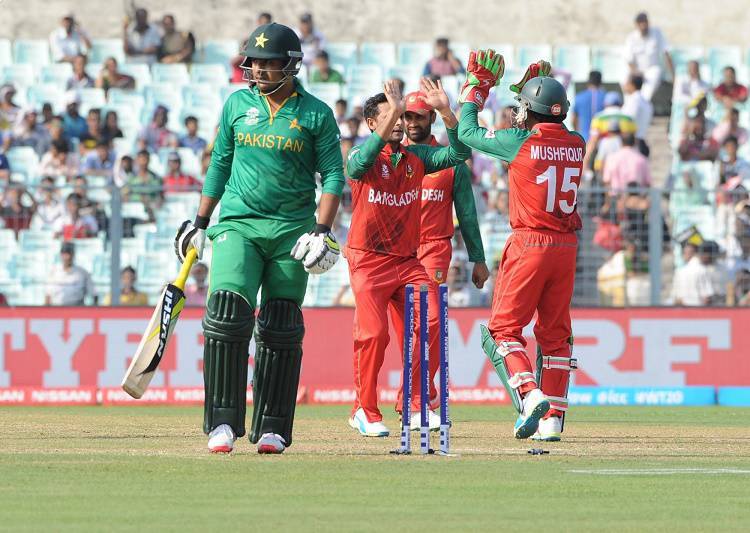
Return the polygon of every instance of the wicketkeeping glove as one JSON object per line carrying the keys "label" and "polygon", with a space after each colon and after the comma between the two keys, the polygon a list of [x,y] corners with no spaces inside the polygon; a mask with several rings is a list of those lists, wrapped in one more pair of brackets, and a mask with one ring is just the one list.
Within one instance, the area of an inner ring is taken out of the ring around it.
{"label": "wicketkeeping glove", "polygon": [[504,57],[490,49],[486,50],[471,51],[467,69],[467,78],[461,89],[458,102],[463,103],[467,102],[476,104],[481,111],[489,94],[490,89],[498,83],[504,72]]}
{"label": "wicketkeeping glove", "polygon": [[516,93],[520,93],[526,82],[533,78],[540,76],[549,76],[551,71],[551,63],[541,60],[529,66],[526,71],[521,81],[510,86],[510,90]]}
{"label": "wicketkeeping glove", "polygon": [[302,261],[305,269],[308,273],[315,274],[321,274],[331,269],[340,257],[340,248],[335,237],[327,226],[318,224],[314,230],[301,236],[292,249],[290,254],[294,259]]}
{"label": "wicketkeeping glove", "polygon": [[205,232],[209,221],[208,217],[203,217],[197,216],[194,223],[188,220],[184,221],[178,230],[174,241],[175,252],[180,262],[183,263],[191,246],[196,248],[198,261],[202,258],[202,253],[204,248],[206,235]]}

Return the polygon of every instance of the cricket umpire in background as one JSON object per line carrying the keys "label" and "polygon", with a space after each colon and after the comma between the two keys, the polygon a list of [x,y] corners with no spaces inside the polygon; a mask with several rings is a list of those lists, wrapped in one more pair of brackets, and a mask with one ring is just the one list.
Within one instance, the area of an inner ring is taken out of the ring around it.
{"label": "cricket umpire in background", "polygon": [[[182,262],[192,246],[201,256],[206,236],[213,242],[209,292],[203,324],[205,401],[204,432],[209,435],[208,449],[217,453],[231,453],[236,439],[244,435],[249,344],[254,327],[256,347],[253,381],[253,412],[249,440],[257,444],[259,453],[280,453],[292,443],[292,432],[301,363],[304,325],[300,306],[305,296],[308,273],[321,274],[330,269],[340,256],[339,246],[330,230],[338,208],[344,181],[339,131],[330,107],[305,91],[296,78],[303,60],[300,41],[293,29],[274,23],[259,26],[250,36],[241,54],[246,57],[242,64],[250,88],[233,93],[225,102],[197,214],[194,221],[185,221],[176,234],[175,251]],[[316,222],[316,172],[321,176],[322,190]],[[221,200],[219,223],[209,228],[209,218]],[[260,310],[255,324],[255,306],[260,288]]]}

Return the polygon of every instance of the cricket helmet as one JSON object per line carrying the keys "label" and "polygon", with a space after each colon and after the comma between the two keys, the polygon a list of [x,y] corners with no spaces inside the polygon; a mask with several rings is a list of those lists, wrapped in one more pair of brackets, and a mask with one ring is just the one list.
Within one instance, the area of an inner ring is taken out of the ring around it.
{"label": "cricket helmet", "polygon": [[524,117],[528,110],[532,111],[541,115],[552,116],[563,116],[567,114],[569,108],[569,104],[566,91],[562,84],[552,77],[542,76],[538,76],[527,81],[516,98],[520,105],[520,111],[524,111]]}
{"label": "cricket helmet", "polygon": [[245,58],[240,67],[246,70],[250,69],[252,59],[278,59],[287,60],[287,64],[282,70],[288,74],[295,75],[299,72],[303,55],[299,38],[292,28],[276,23],[271,23],[257,27],[250,35],[241,53]]}

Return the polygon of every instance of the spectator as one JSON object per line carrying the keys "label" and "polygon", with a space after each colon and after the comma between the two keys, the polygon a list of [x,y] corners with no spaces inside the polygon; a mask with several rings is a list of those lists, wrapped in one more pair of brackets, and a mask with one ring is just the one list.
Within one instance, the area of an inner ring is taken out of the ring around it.
{"label": "spectator", "polygon": [[187,31],[181,32],[177,30],[174,16],[170,14],[165,14],[162,19],[163,36],[158,54],[160,63],[190,63],[195,50],[195,38],[191,32]]}
{"label": "spectator", "polygon": [[106,177],[111,179],[113,176],[113,172],[115,160],[115,156],[110,147],[109,141],[103,138],[97,141],[95,149],[87,154],[83,161],[81,168],[81,172],[86,175]]}
{"label": "spectator", "polygon": [[107,140],[103,132],[101,117],[101,109],[97,108],[93,108],[89,110],[86,118],[87,130],[86,134],[80,139],[79,147],[82,154],[86,154],[94,150],[100,141]]}
{"label": "spectator", "polygon": [[17,125],[13,128],[10,145],[13,147],[25,146],[33,148],[37,155],[41,157],[49,148],[51,144],[50,134],[44,126],[37,123],[37,114],[35,110],[27,108],[24,112],[19,114]]}
{"label": "spectator", "polygon": [[88,197],[88,185],[86,177],[82,175],[78,175],[73,180],[73,193],[77,194],[79,198],[80,215],[83,216],[90,215],[97,218],[98,205]]}
{"label": "spectator", "polygon": [[66,113],[63,116],[63,130],[66,138],[84,139],[88,132],[88,125],[86,119],[80,116],[79,111],[80,101],[80,97],[78,93],[74,91],[68,91],[65,96]]}
{"label": "spectator", "polygon": [[589,77],[586,89],[576,95],[573,107],[572,119],[574,130],[579,131],[586,141],[588,141],[591,123],[593,116],[604,109],[604,102],[605,92],[602,86],[602,76],[600,71],[591,71]]}
{"label": "spectator", "polygon": [[191,276],[194,282],[187,285],[184,293],[186,298],[185,305],[189,307],[201,307],[205,306],[208,290],[208,285],[207,281],[208,275],[208,268],[203,262],[197,262],[191,270]]}
{"label": "spectator", "polygon": [[72,63],[73,75],[66,83],[66,90],[68,91],[94,87],[94,80],[90,77],[86,71],[87,59],[85,55],[78,55],[73,58]]}
{"label": "spectator", "polygon": [[10,180],[10,173],[11,169],[7,158],[4,153],[0,152],[0,192],[3,186],[7,186]]}
{"label": "spectator", "polygon": [[678,152],[682,161],[697,161],[704,160],[713,161],[717,158],[719,149],[718,143],[713,139],[706,135],[705,120],[699,117],[689,119],[686,131],[683,135],[679,145]]}
{"label": "spectator", "polygon": [[[17,238],[19,232],[29,228],[34,213],[35,201],[31,196],[26,189],[19,185],[12,184],[5,190],[4,194],[0,190],[0,217],[4,222],[4,227],[15,231]],[[24,196],[30,200],[31,206],[26,205],[21,201]]]}
{"label": "spectator", "polygon": [[164,176],[163,187],[165,194],[180,192],[199,191],[203,184],[193,176],[183,173],[181,166],[181,158],[177,152],[172,152],[168,155],[167,166],[167,174]]}
{"label": "spectator", "polygon": [[616,194],[624,192],[629,184],[635,183],[639,187],[646,188],[650,186],[652,181],[648,159],[635,148],[636,141],[633,134],[624,134],[622,138],[622,147],[616,152],[609,155],[605,161],[603,176],[603,183],[609,185],[611,194]]}
{"label": "spectator", "polygon": [[67,179],[71,179],[78,174],[79,168],[79,161],[75,154],[70,153],[70,148],[67,141],[62,140],[52,141],[50,150],[42,157],[39,168],[39,173],[43,176],[63,176]]}
{"label": "spectator", "polygon": [[648,132],[653,116],[653,107],[650,101],[644,97],[642,93],[643,79],[642,75],[632,74],[624,86],[624,90],[625,94],[622,109],[623,113],[632,117],[636,125],[636,129],[635,136],[637,140],[639,149],[645,156],[649,156],[649,150],[646,140]]}
{"label": "spectator", "polygon": [[51,103],[45,102],[42,107],[41,113],[42,119],[42,125],[48,126],[52,121],[55,117]]}
{"label": "spectator", "polygon": [[673,99],[674,101],[687,103],[693,100],[701,94],[706,94],[710,89],[709,84],[701,79],[700,68],[698,61],[692,60],[687,63],[687,75],[683,76],[678,76],[674,84]]}
{"label": "spectator", "polygon": [[300,39],[303,56],[303,62],[307,65],[311,64],[317,53],[325,48],[325,38],[321,32],[314,27],[313,18],[310,13],[303,13],[299,20],[299,26],[297,33]]}
{"label": "spectator", "polygon": [[136,85],[135,80],[133,77],[123,73],[118,70],[118,65],[117,61],[113,56],[105,60],[99,75],[95,83],[95,87],[103,89],[106,93],[110,88],[124,89],[126,90],[135,89]]}
{"label": "spectator", "polygon": [[49,133],[51,143],[58,141],[63,141],[67,142],[64,131],[64,127],[62,117],[58,116],[54,116],[47,124],[46,122],[46,127]]}
{"label": "spectator", "polygon": [[1,292],[0,293],[0,307],[5,307],[9,306],[9,303],[5,295]]}
{"label": "spectator", "polygon": [[104,137],[110,141],[115,138],[123,138],[124,136],[122,131],[119,126],[118,115],[116,111],[111,110],[106,113],[105,117],[104,126],[102,132]]}
{"label": "spectator", "polygon": [[96,296],[94,292],[94,286],[90,274],[84,269],[74,264],[74,243],[64,242],[61,248],[61,264],[53,264],[44,305],[83,306],[86,297],[91,297],[96,305]]}
{"label": "spectator", "polygon": [[459,260],[454,259],[449,267],[446,277],[446,283],[448,286],[448,302],[450,307],[468,307],[471,302],[471,295],[468,289],[466,281],[466,271],[465,264]]}
{"label": "spectator", "polygon": [[[585,153],[583,164],[584,172],[588,174],[593,171],[601,171],[591,164],[591,158],[595,156],[597,152],[597,147],[601,139],[611,135],[615,135],[619,137],[619,133],[631,133],[635,134],[637,127],[633,119],[622,112],[622,97],[618,92],[610,91],[605,94],[604,103],[604,109],[593,116]],[[586,179],[591,179],[589,174]],[[614,129],[614,123],[618,124]]]}
{"label": "spectator", "polygon": [[741,307],[746,307],[750,306],[750,270],[741,270],[737,275],[734,284],[734,305]]}
{"label": "spectator", "polygon": [[442,37],[435,40],[434,47],[434,55],[426,64],[423,70],[423,75],[428,76],[437,76],[441,77],[461,74],[465,72],[464,68],[460,60],[454,56],[453,52],[450,48],[448,38]]}
{"label": "spectator", "polygon": [[186,129],[186,133],[178,137],[178,146],[181,147],[189,148],[198,155],[206,148],[207,144],[206,140],[198,136],[199,125],[198,120],[195,116],[190,115],[185,118],[184,123]]}
{"label": "spectator", "polygon": [[5,84],[0,87],[0,145],[5,137],[10,131],[17,120],[18,115],[20,111],[20,107],[13,102],[16,92],[15,87],[11,84]]}
{"label": "spectator", "polygon": [[723,269],[717,262],[719,251],[718,245],[712,241],[704,241],[698,247],[698,253],[690,258],[685,265],[676,270],[673,281],[672,297],[675,305],[696,306],[708,306],[723,303],[725,292],[725,273]]}
{"label": "spectator", "polygon": [[65,204],[65,213],[63,216],[53,228],[56,237],[68,241],[72,239],[90,238],[95,237],[98,230],[98,226],[96,220],[93,215],[81,213],[81,205],[84,198],[76,193],[70,193],[66,199]]}
{"label": "spectator", "polygon": [[273,22],[273,18],[271,13],[265,12],[261,12],[258,16],[256,21],[256,25],[258,26],[272,23]]}
{"label": "spectator", "polygon": [[85,31],[79,27],[72,14],[62,17],[61,26],[52,32],[49,37],[50,45],[50,50],[53,61],[58,62],[73,62],[76,56],[83,55],[85,56],[91,47],[91,42]]}
{"label": "spectator", "polygon": [[153,117],[151,123],[143,129],[139,135],[138,140],[139,149],[157,153],[160,148],[172,146],[175,140],[175,135],[167,128],[168,118],[168,111],[166,107],[158,104],[153,113]]}
{"label": "spectator", "polygon": [[723,69],[723,81],[714,90],[714,95],[717,100],[723,103],[725,107],[732,108],[738,104],[744,103],[748,98],[748,90],[746,86],[737,83],[736,78],[736,72],[733,66],[728,66]]}
{"label": "spectator", "polygon": [[338,125],[341,126],[347,119],[348,103],[346,99],[339,99],[335,102],[334,111],[334,115],[336,119]]}
{"label": "spectator", "polygon": [[748,140],[748,131],[739,125],[740,111],[736,108],[728,108],[726,113],[722,121],[714,127],[711,133],[711,137],[720,145],[730,136],[736,138],[739,145],[747,144]]}
{"label": "spectator", "polygon": [[150,216],[153,220],[155,210],[160,206],[163,198],[162,185],[162,181],[154,172],[149,169],[150,155],[147,150],[140,150],[137,155],[134,167],[135,171],[125,175],[127,176],[122,191],[123,200],[126,201],[142,202]]}
{"label": "spectator", "polygon": [[650,27],[647,14],[642,12],[636,16],[635,21],[636,29],[627,36],[625,43],[625,55],[629,64],[631,74],[640,74],[644,80],[642,89],[644,98],[650,102],[654,94],[659,87],[663,78],[662,59],[664,60],[671,75],[674,80],[674,69],[666,40],[659,29]]}
{"label": "spectator", "polygon": [[722,155],[719,164],[719,172],[720,184],[724,184],[730,179],[736,177],[740,177],[743,184],[747,190],[750,190],[750,162],[743,158],[738,157],[738,141],[736,137],[729,135],[724,141],[722,147]]}
{"label": "spectator", "polygon": [[[607,135],[601,137],[597,144],[593,167],[595,176],[603,181],[603,177],[606,170],[606,163],[610,155],[615,153],[622,148],[622,138],[620,130],[620,122],[615,119],[610,121]],[[627,133],[630,137],[634,137],[634,133]]]}
{"label": "spectator", "polygon": [[314,61],[314,68],[309,77],[310,83],[333,83],[344,84],[345,81],[341,73],[331,67],[328,53],[323,50],[318,51]]}
{"label": "spectator", "polygon": [[[146,294],[138,291],[135,287],[137,279],[136,271],[131,266],[127,266],[121,270],[120,281],[120,292],[119,305],[128,306],[143,306],[148,305],[148,298]],[[111,294],[107,294],[104,298],[103,305],[107,306],[112,305],[111,298]]]}
{"label": "spectator", "polygon": [[140,8],[135,11],[135,22],[131,24],[130,20],[126,19],[123,29],[123,48],[129,63],[146,63],[151,64],[155,62],[162,43],[162,36],[161,32],[157,26],[148,22],[148,13],[146,9]]}
{"label": "spectator", "polygon": [[44,177],[40,182],[40,196],[37,200],[36,209],[32,218],[30,226],[33,229],[51,230],[57,225],[64,215],[64,207],[59,199],[53,178],[49,177]]}
{"label": "spectator", "polygon": [[727,267],[731,278],[735,279],[741,270],[750,270],[750,203],[747,199],[747,191],[744,191],[744,200],[739,202],[735,205],[729,206],[735,216],[731,219],[732,226],[732,230],[725,238],[723,243],[726,256]]}

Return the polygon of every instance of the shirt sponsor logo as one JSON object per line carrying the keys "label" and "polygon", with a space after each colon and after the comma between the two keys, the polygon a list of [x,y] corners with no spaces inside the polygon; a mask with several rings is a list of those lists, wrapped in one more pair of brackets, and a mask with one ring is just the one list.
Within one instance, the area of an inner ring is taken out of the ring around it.
{"label": "shirt sponsor logo", "polygon": [[402,207],[410,205],[419,198],[419,189],[415,189],[399,194],[370,189],[368,193],[368,202],[370,203],[384,205],[391,207]]}
{"label": "shirt sponsor logo", "polygon": [[251,107],[246,111],[245,115],[246,117],[244,123],[249,126],[257,125],[259,121],[259,110],[255,107]]}
{"label": "shirt sponsor logo", "polygon": [[384,179],[389,179],[390,177],[390,172],[387,165],[383,162],[381,169],[381,177]]}
{"label": "shirt sponsor logo", "polygon": [[289,151],[300,153],[304,150],[304,140],[299,140],[281,135],[276,135],[257,133],[258,134],[237,132],[236,137],[236,146],[251,146],[257,148],[272,150]]}
{"label": "shirt sponsor logo", "polygon": [[573,147],[561,147],[534,145],[531,145],[530,150],[531,159],[540,160],[565,161],[582,162],[584,154],[583,152],[583,148]]}
{"label": "shirt sponsor logo", "polygon": [[442,202],[444,198],[444,190],[440,189],[430,189],[424,188],[426,189],[422,189],[422,193],[421,197],[423,202],[426,201],[433,201]]}

